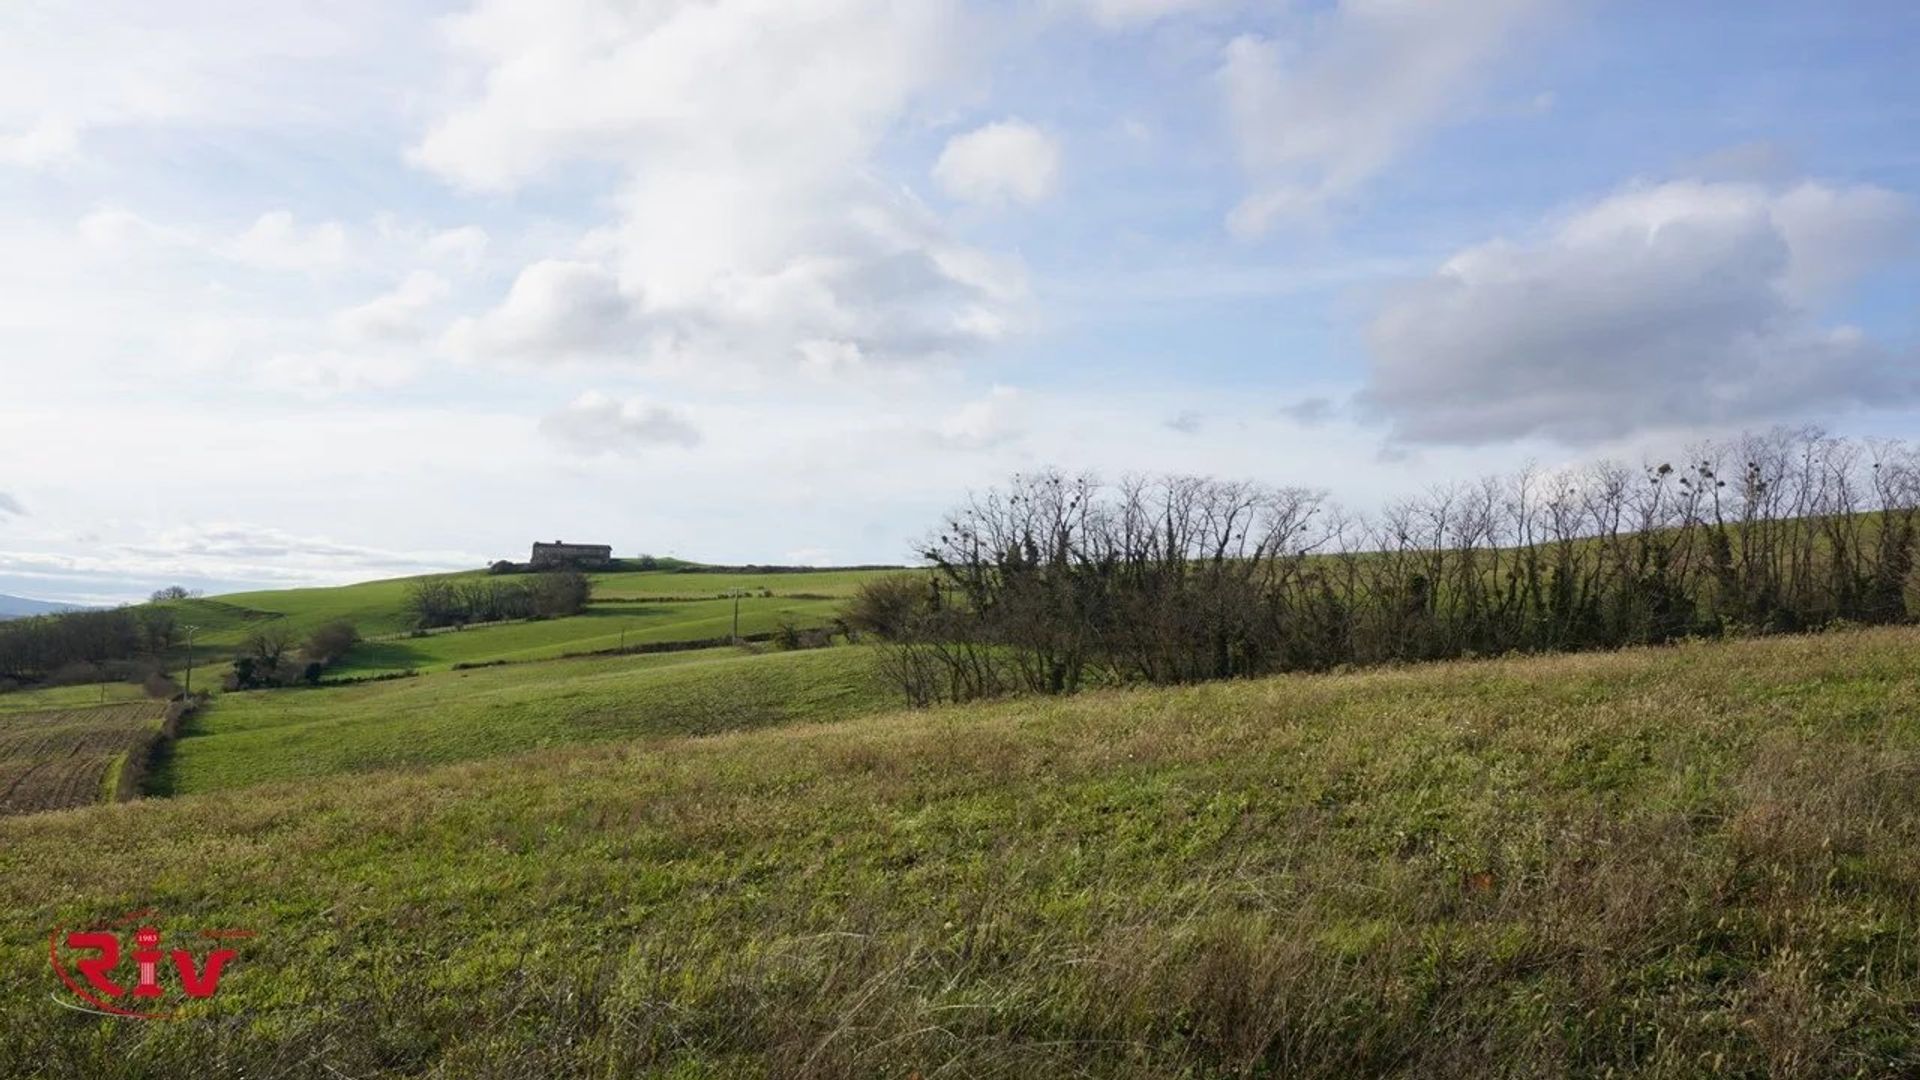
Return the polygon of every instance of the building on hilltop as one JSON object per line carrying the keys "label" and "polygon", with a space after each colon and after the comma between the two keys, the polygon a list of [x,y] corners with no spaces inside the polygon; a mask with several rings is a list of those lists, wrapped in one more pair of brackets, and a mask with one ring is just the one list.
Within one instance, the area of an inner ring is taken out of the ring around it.
{"label": "building on hilltop", "polygon": [[563,566],[597,566],[612,562],[612,547],[608,545],[571,544],[556,540],[552,543],[536,542],[532,545],[530,566],[535,569]]}

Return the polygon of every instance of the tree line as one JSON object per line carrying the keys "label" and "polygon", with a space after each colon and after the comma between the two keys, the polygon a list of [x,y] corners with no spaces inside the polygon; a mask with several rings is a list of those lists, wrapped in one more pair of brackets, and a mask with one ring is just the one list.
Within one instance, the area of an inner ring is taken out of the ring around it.
{"label": "tree line", "polygon": [[93,681],[102,677],[139,679],[179,642],[182,632],[174,612],[163,608],[121,608],[103,611],[76,611],[0,621],[0,682]]}
{"label": "tree line", "polygon": [[1172,683],[1366,664],[1659,643],[1686,637],[1817,629],[1841,621],[1888,624],[1913,618],[1916,509],[1920,509],[1920,455],[1906,442],[1833,439],[1815,431],[1776,431],[1697,447],[1683,460],[1633,468],[1613,461],[1553,473],[1536,469],[1433,490],[1366,515],[1346,512],[1320,491],[1186,476],[1134,477],[1109,486],[1090,476],[1041,471],[972,498],[946,518],[920,551],[933,573],[885,579],[865,587],[845,612],[848,625],[881,639],[883,662],[911,701],[960,700],[1012,692],[1069,693],[1091,684]]}
{"label": "tree line", "polygon": [[457,580],[436,577],[419,579],[408,587],[404,609],[417,629],[427,629],[515,619],[560,617],[579,614],[591,599],[591,579],[575,569],[553,569],[511,579],[498,576]]}

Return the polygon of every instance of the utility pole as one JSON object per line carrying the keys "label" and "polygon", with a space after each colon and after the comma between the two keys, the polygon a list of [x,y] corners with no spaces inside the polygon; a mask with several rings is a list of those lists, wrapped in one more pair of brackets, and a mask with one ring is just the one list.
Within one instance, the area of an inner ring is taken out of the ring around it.
{"label": "utility pole", "polygon": [[732,629],[732,642],[737,645],[740,641],[739,624],[739,606],[741,596],[745,594],[746,590],[737,586],[728,590],[728,594],[733,600]]}
{"label": "utility pole", "polygon": [[192,691],[193,653],[193,637],[199,628],[195,625],[185,625],[187,645],[187,663],[185,687],[185,693],[190,695]]}

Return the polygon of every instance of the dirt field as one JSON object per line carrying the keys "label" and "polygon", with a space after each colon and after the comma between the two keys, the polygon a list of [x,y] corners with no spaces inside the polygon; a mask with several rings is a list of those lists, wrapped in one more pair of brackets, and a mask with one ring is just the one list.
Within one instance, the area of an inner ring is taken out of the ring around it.
{"label": "dirt field", "polygon": [[164,729],[167,703],[154,701],[0,715],[0,815],[77,807],[110,799],[110,778],[117,778],[131,761],[142,758]]}

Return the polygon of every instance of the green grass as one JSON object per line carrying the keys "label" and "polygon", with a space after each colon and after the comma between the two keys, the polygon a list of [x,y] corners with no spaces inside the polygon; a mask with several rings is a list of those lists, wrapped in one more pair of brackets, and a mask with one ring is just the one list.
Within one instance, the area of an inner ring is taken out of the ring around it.
{"label": "green grass", "polygon": [[[1920,631],[1900,629],[987,704],[683,739],[597,744],[417,771],[386,771],[0,821],[0,1075],[733,1076],[1893,1076],[1920,1069]],[[53,1004],[46,933],[152,905],[170,934],[208,925],[256,929],[216,997],[169,1024],[94,1019]],[[367,725],[433,708],[369,704]]]}
{"label": "green grass", "polygon": [[[381,580],[336,587],[309,588],[239,593],[168,603],[177,612],[181,622],[202,627],[195,642],[212,647],[237,646],[258,626],[271,622],[303,634],[334,618],[352,621],[365,637],[401,633],[410,627],[404,608],[407,591],[420,577]],[[480,571],[463,574],[429,575],[454,579],[482,576]]]}
{"label": "green grass", "polygon": [[730,589],[740,588],[752,591],[769,590],[777,596],[827,596],[839,599],[850,598],[862,583],[900,571],[825,569],[806,573],[656,572],[592,574],[597,599],[620,599],[666,597],[718,597]]}
{"label": "green grass", "polygon": [[74,686],[50,687],[0,693],[0,714],[62,710],[96,705],[145,700],[147,695],[141,686],[131,683],[106,683]]}
{"label": "green grass", "polygon": [[[367,639],[330,675],[355,676],[405,670],[437,670],[459,663],[537,659],[629,645],[704,640],[726,637],[733,631],[733,600],[720,598],[730,588],[750,590],[740,601],[740,633],[747,635],[770,633],[785,623],[807,628],[827,623],[860,583],[889,572],[840,570],[779,574],[655,570],[594,573],[595,601],[581,617],[482,626],[412,638],[405,608],[407,592],[421,578],[398,578],[344,586],[240,593],[168,603],[182,623],[198,626],[195,657],[217,676],[252,631],[268,625],[285,627],[301,638],[324,622],[345,618]],[[461,580],[484,576],[482,571],[430,576]],[[176,670],[184,666],[183,651],[169,665]]]}
{"label": "green grass", "polygon": [[223,694],[193,717],[147,784],[154,793],[187,793],[393,767],[432,765],[577,743],[703,733],[787,723],[838,720],[892,703],[864,649],[844,648],[756,655],[725,649],[503,666],[341,687]]}
{"label": "green grass", "polygon": [[[351,677],[392,671],[446,669],[457,663],[476,663],[500,660],[523,661],[630,646],[721,639],[732,634],[734,605],[732,600],[691,600],[680,602],[593,606],[581,615],[559,619],[492,624],[363,642],[329,673],[329,677]],[[824,624],[838,611],[839,601],[747,597],[740,600],[739,630],[744,636],[773,632],[785,621],[804,628]]]}

